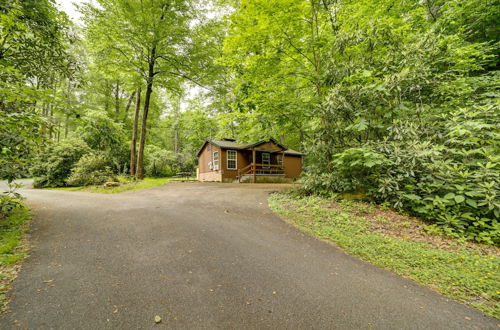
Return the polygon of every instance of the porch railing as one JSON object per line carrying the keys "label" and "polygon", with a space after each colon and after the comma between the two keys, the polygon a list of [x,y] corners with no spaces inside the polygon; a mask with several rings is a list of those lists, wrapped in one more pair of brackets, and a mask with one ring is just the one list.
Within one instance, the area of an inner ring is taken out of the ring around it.
{"label": "porch railing", "polygon": [[[245,175],[280,175],[284,174],[284,169],[283,165],[277,164],[265,164],[258,163],[254,164],[250,164],[241,169],[238,170],[238,181],[241,182],[241,178]],[[253,168],[255,164],[255,169]]]}

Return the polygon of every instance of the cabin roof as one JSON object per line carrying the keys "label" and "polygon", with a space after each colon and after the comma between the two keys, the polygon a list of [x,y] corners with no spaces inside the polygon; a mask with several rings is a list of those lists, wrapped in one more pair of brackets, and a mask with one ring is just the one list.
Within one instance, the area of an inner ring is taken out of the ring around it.
{"label": "cabin roof", "polygon": [[304,154],[298,151],[292,149],[288,149],[283,153],[287,154],[300,156],[304,155]]}
{"label": "cabin roof", "polygon": [[304,154],[300,152],[292,149],[290,149],[279,143],[275,140],[271,138],[272,139],[266,140],[262,140],[252,143],[239,143],[232,139],[213,140],[211,139],[206,140],[198,152],[198,157],[201,152],[206,144],[209,143],[213,144],[219,147],[224,149],[228,149],[243,150],[251,148],[267,142],[272,142],[284,149],[285,154],[301,156]]}
{"label": "cabin roof", "polygon": [[234,148],[235,149],[241,149],[246,145],[238,143],[234,141],[228,140],[207,140],[207,142],[209,142],[222,148],[226,148],[230,149]]}

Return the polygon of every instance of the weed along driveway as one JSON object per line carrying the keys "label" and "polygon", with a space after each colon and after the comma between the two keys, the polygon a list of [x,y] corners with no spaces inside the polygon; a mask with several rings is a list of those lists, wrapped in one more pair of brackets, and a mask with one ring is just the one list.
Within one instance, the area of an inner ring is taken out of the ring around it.
{"label": "weed along driveway", "polygon": [[[34,213],[31,235],[32,250],[13,286],[9,311],[1,317],[0,324],[1,329],[143,329],[166,328],[189,329],[356,329],[365,328],[398,329],[496,329],[499,322],[474,309],[459,304],[403,278],[347,255],[339,249],[310,237],[280,219],[267,208],[267,196],[278,186],[224,184],[172,183],[168,185],[134,192],[110,195],[52,190],[23,190]],[[161,317],[161,321],[155,324],[155,316]]]}

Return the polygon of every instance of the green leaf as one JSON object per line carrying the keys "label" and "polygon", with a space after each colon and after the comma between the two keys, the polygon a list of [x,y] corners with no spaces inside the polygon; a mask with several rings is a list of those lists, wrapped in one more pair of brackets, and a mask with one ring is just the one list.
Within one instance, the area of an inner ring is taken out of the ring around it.
{"label": "green leaf", "polygon": [[475,200],[471,199],[467,199],[466,202],[469,206],[476,208],[477,208],[477,202]]}
{"label": "green leaf", "polygon": [[449,193],[445,195],[444,198],[450,200],[448,199],[453,199],[455,196],[455,194],[453,193]]}

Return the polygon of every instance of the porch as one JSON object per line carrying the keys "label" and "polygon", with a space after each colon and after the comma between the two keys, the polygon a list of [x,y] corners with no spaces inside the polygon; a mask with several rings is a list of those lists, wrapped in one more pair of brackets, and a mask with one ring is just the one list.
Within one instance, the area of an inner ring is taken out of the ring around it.
{"label": "porch", "polygon": [[260,150],[252,149],[241,152],[248,164],[242,168],[238,169],[238,174],[237,176],[238,182],[247,181],[249,178],[251,182],[255,183],[258,177],[270,176],[275,177],[285,177],[284,150]]}

